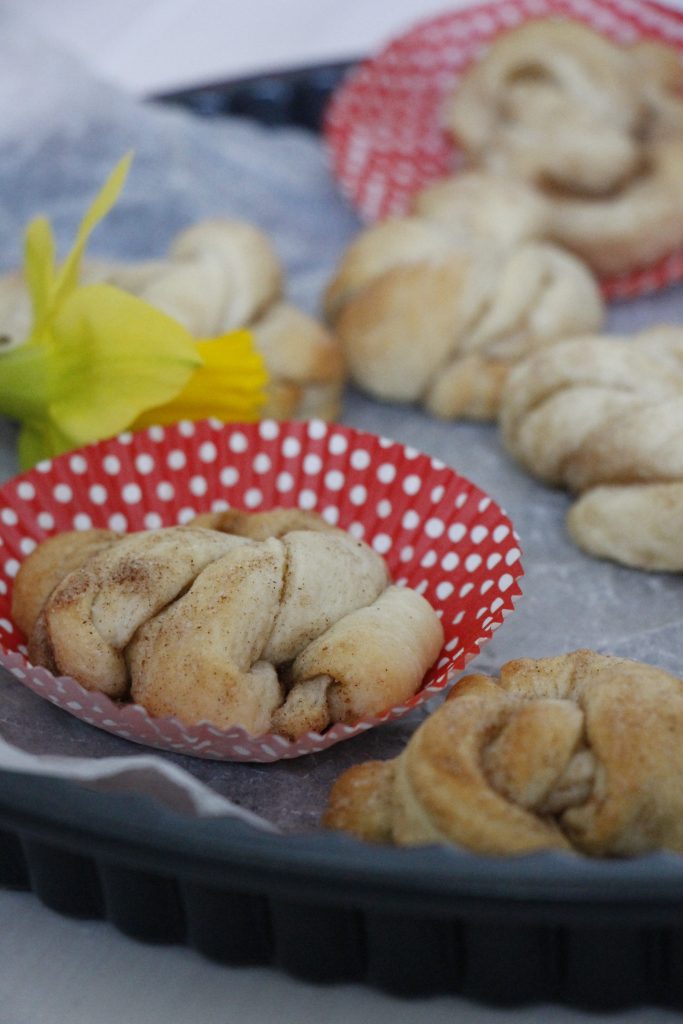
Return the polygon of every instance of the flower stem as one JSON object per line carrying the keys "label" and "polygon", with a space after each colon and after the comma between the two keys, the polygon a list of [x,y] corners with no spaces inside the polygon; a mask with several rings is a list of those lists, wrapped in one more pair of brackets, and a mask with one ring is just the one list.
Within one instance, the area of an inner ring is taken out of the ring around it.
{"label": "flower stem", "polygon": [[0,413],[16,420],[23,420],[42,413],[48,400],[48,381],[47,377],[48,361],[45,346],[37,342],[31,341],[5,350],[0,343]]}

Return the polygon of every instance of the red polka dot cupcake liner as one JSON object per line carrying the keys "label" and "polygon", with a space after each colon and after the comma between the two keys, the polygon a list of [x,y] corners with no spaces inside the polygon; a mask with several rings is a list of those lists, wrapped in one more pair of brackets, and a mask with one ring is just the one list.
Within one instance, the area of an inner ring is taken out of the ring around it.
{"label": "red polka dot cupcake liner", "polygon": [[[497,36],[532,19],[554,16],[583,21],[615,42],[628,45],[644,37],[664,42],[678,49],[683,60],[683,12],[649,0],[495,0],[453,11],[420,23],[388,44],[380,53],[352,72],[334,95],[326,113],[324,131],[333,170],[343,192],[366,222],[408,213],[412,195],[430,183],[457,172],[463,164],[464,155],[441,125],[440,114],[446,96],[454,91],[465,72]],[[608,299],[628,299],[655,292],[683,279],[683,248],[645,268],[600,280],[604,293]]]}
{"label": "red polka dot cupcake liner", "polygon": [[[24,686],[88,724],[140,744],[208,759],[268,762],[319,751],[387,721],[399,718],[444,689],[480,650],[513,607],[523,573],[519,540],[509,519],[487,494],[453,469],[415,449],[369,433],[317,420],[230,425],[211,420],[127,433],[40,464],[0,487],[0,663]],[[114,702],[100,693],[87,691],[70,677],[58,677],[28,661],[24,638],[11,619],[11,587],[22,560],[46,537],[65,530],[97,528],[130,531],[185,524],[200,512],[239,508],[256,511],[280,506],[313,510],[382,553],[395,583],[412,587],[428,599],[443,622],[445,645],[414,697],[374,718],[348,725],[336,724],[322,734],[309,733],[293,742],[277,735],[251,736],[239,727],[223,731],[206,722],[190,726],[170,717],[153,717],[140,705]]]}

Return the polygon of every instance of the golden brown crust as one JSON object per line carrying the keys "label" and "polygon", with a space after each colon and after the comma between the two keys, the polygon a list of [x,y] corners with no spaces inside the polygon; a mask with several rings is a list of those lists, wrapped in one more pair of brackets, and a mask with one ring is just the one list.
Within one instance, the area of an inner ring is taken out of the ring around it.
{"label": "golden brown crust", "polygon": [[[415,679],[421,679],[436,659],[444,641],[443,627],[427,601],[410,588],[388,586],[376,599],[342,618],[311,642],[297,657],[292,666],[292,690],[288,698],[309,680],[324,677],[330,681],[326,699],[334,721],[350,723],[379,714],[382,710],[399,704],[415,692]],[[368,688],[367,679],[373,679],[373,686]],[[405,643],[405,637],[411,637],[410,646]]]}
{"label": "golden brown crust", "polygon": [[347,832],[363,840],[389,844],[392,840],[391,807],[390,797],[394,767],[391,761],[372,761],[354,766],[345,772],[334,784],[329,794],[328,805],[322,820],[323,827]]}
{"label": "golden brown crust", "polygon": [[271,724],[271,731],[293,740],[307,732],[322,733],[330,723],[330,709],[328,697],[330,686],[332,681],[328,675],[314,677],[298,683],[289,689],[284,700],[273,714]]}
{"label": "golden brown crust", "polygon": [[540,221],[523,209],[519,218],[507,214],[497,239],[489,217],[473,215],[467,201],[470,194],[491,206],[487,198],[502,189],[502,208],[514,207],[508,184],[491,177],[470,175],[462,184],[456,180],[435,198],[423,200],[430,219],[413,216],[385,222],[363,231],[346,251],[327,290],[326,310],[345,355],[352,378],[362,388],[382,400],[422,403],[430,412],[444,418],[493,419],[497,414],[502,384],[509,368],[527,353],[578,332],[598,328],[605,309],[595,279],[577,259],[549,244],[527,240]]}
{"label": "golden brown crust", "polygon": [[[373,767],[358,766],[336,781],[324,823],[372,839],[373,822],[381,821],[391,840],[403,846],[448,841],[483,854],[515,854],[544,849],[572,849],[595,856],[626,856],[658,849],[683,850],[683,755],[678,740],[683,724],[683,681],[649,665],[581,650],[552,658],[520,659],[502,667],[499,683],[485,676],[467,677],[457,684],[448,700],[419,727],[400,756],[383,769],[392,776],[376,780]],[[364,806],[373,801],[369,826],[364,826]]]}
{"label": "golden brown crust", "polygon": [[464,281],[464,269],[460,259],[452,259],[446,263],[435,266],[425,263],[399,267],[367,283],[354,300],[343,308],[335,322],[335,332],[345,353],[353,380],[376,397],[387,400],[418,401],[428,388],[437,369],[450,359],[456,349],[462,329],[460,303]]}
{"label": "golden brown crust", "polygon": [[[261,513],[206,513],[190,525],[121,535],[67,537],[32,557],[20,574],[17,604],[23,622],[30,623],[29,654],[33,661],[115,699],[134,699],[154,715],[172,715],[190,724],[206,720],[221,728],[240,725],[256,736],[273,730],[293,740],[307,732],[321,732],[334,721],[350,722],[380,712],[414,694],[441,647],[444,637],[439,619],[424,598],[411,591],[390,587],[385,561],[372,548],[314,514],[296,509],[276,509]],[[40,601],[32,592],[42,588]]]}
{"label": "golden brown crust", "polygon": [[144,531],[127,535],[93,555],[72,572],[68,573],[50,594],[44,608],[46,636],[54,664],[60,673],[71,676],[87,689],[98,690],[116,698],[126,697],[130,686],[125,651],[138,628],[176,598],[206,566],[233,545],[247,542],[214,531],[181,527],[171,527],[156,531]]}
{"label": "golden brown crust", "polygon": [[208,528],[231,534],[247,537],[254,540],[262,540],[272,537],[278,538],[294,530],[336,530],[324,518],[316,513],[296,508],[276,508],[268,511],[250,513],[235,508],[213,513],[203,513],[195,516],[190,525]]}
{"label": "golden brown crust", "polygon": [[454,842],[481,853],[491,854],[501,852],[517,853],[550,848],[564,848],[568,845],[555,825],[497,790],[488,779],[484,753],[498,739],[511,717],[514,708],[500,691],[481,686],[478,693],[471,692],[448,703],[441,717],[431,716],[416,733],[396,764],[393,798],[393,825],[396,842],[405,846],[430,842]]}
{"label": "golden brown crust", "polygon": [[270,541],[260,545],[245,543],[229,551],[198,574],[186,594],[140,626],[128,647],[127,656],[131,680],[131,696],[154,716],[173,715],[188,723],[208,721],[220,728],[241,725],[255,735],[269,731],[272,713],[280,704],[283,696],[275,669],[261,659],[279,604],[285,555],[278,541]]}
{"label": "golden brown crust", "polygon": [[32,632],[45,602],[54,588],[67,574],[80,566],[87,558],[110,545],[121,536],[112,530],[92,530],[65,532],[43,541],[22,563],[14,581],[12,596],[12,617],[27,638]]}

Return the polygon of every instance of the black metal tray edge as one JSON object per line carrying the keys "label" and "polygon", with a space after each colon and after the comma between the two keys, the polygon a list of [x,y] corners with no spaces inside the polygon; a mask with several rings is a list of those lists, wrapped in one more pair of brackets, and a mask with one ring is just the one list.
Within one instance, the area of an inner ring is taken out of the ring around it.
{"label": "black metal tray edge", "polygon": [[678,968],[683,947],[681,912],[683,861],[666,853],[612,864],[552,852],[515,859],[487,859],[444,847],[397,850],[374,847],[341,835],[277,836],[229,818],[192,819],[143,796],[98,793],[64,780],[3,772],[0,799],[0,884],[31,889],[46,905],[65,915],[107,919],[125,934],[145,942],[184,943],[208,957],[229,964],[275,965],[298,977],[320,983],[362,982],[406,996],[454,993],[497,1005],[552,1000],[584,1008],[612,1009],[646,1003],[683,1007],[683,978]]}
{"label": "black metal tray edge", "polygon": [[399,849],[364,843],[349,836],[322,830],[316,834],[285,835],[263,831],[238,819],[225,816],[196,818],[181,814],[144,795],[98,792],[68,780],[3,771],[0,816],[18,832],[97,856],[110,856],[152,870],[169,869],[189,876],[198,871],[204,881],[221,884],[229,870],[231,883],[247,890],[265,884],[272,893],[293,896],[310,895],[310,873],[313,866],[321,889],[315,897],[333,904],[351,896],[363,905],[395,908],[437,917],[465,910],[469,916],[511,913],[522,920],[550,913],[554,920],[604,924],[606,912],[618,908],[622,920],[637,924],[678,923],[683,905],[683,857],[662,851],[641,857],[607,861],[570,853],[546,852],[514,857],[485,857],[442,845]]}
{"label": "black metal tray edge", "polygon": [[361,58],[350,57],[346,59],[310,66],[305,66],[269,71],[233,79],[227,82],[215,82],[157,94],[149,98],[155,101],[180,106],[203,116],[245,116],[270,127],[300,127],[317,133],[321,131],[327,106],[334,90],[341,84],[345,77],[361,63]]}

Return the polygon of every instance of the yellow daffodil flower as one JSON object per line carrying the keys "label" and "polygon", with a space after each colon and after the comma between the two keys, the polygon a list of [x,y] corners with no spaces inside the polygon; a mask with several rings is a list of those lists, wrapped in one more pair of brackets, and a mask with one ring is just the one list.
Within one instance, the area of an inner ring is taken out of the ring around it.
{"label": "yellow daffodil flower", "polygon": [[[134,430],[156,424],[166,425],[181,420],[194,420],[219,416],[226,420],[225,410],[229,407],[231,420],[250,421],[255,419],[264,399],[264,389],[267,379],[262,359],[254,350],[252,335],[248,330],[236,330],[220,337],[195,342],[203,364],[191,374],[186,385],[171,401],[143,412],[133,423]],[[254,395],[261,395],[259,404],[255,405]],[[220,407],[216,397],[220,395]]]}
{"label": "yellow daffodil flower", "polygon": [[108,213],[120,194],[131,162],[130,155],[121,160],[86,213],[71,252],[58,270],[55,265],[55,242],[49,222],[40,216],[29,223],[25,243],[25,273],[33,310],[33,325],[26,342],[0,352],[0,412],[20,422],[19,457],[22,468],[64,451],[111,435],[128,428],[210,416],[225,420],[256,420],[264,402],[267,377],[261,356],[255,351],[249,331],[236,331],[211,340],[197,340],[177,321],[140,299],[108,284],[80,286],[78,280],[82,255],[93,228]]}

